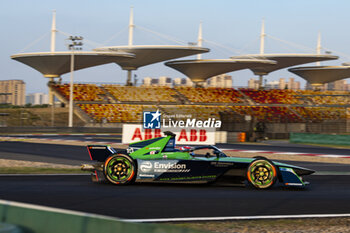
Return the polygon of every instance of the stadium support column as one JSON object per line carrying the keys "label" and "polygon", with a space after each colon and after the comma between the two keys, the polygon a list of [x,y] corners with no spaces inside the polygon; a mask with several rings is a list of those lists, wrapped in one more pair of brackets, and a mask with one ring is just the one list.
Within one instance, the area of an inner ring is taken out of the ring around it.
{"label": "stadium support column", "polygon": [[259,89],[263,89],[263,75],[259,75]]}
{"label": "stadium support column", "polygon": [[[51,127],[54,127],[54,123],[55,119],[54,120],[55,113],[55,109],[54,111],[55,105],[55,100],[54,102],[55,97],[52,90],[52,87],[49,87],[49,92],[50,96],[49,96],[51,103]],[[49,82],[54,82],[54,80],[53,80]]]}
{"label": "stadium support column", "polygon": [[132,86],[132,80],[131,82],[132,76],[132,70],[127,70],[127,80],[126,85],[128,86]]}
{"label": "stadium support column", "polygon": [[51,85],[54,84],[55,80],[54,82],[54,77],[50,77],[49,80],[48,85],[47,83],[48,87],[49,103],[51,105],[53,105],[54,101],[54,96]]}
{"label": "stadium support column", "polygon": [[54,124],[54,107],[55,109],[54,103],[55,105],[54,101],[54,97],[55,99],[54,93],[52,89],[52,85],[56,84],[55,83],[55,78],[59,78],[56,76],[44,76],[48,78],[49,78],[49,82],[47,83],[48,89],[49,105],[51,105],[51,125],[53,128]]}

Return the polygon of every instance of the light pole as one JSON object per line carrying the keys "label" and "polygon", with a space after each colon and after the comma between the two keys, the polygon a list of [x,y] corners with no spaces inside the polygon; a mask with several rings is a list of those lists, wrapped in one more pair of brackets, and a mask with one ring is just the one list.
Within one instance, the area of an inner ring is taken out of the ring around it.
{"label": "light pole", "polygon": [[83,37],[79,36],[71,36],[67,39],[71,41],[70,42],[68,45],[69,50],[71,50],[72,51],[71,56],[70,76],[70,90],[69,109],[69,118],[68,127],[73,127],[73,85],[74,65],[74,51],[77,50],[81,50],[82,48],[83,42],[82,44]]}

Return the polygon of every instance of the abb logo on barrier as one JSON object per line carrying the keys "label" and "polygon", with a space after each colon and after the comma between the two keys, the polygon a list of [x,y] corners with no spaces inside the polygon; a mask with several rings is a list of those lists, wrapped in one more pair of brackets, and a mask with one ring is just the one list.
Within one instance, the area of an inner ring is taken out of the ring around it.
{"label": "abb logo on barrier", "polygon": [[[177,139],[177,143],[183,140],[187,142],[189,141],[193,142],[198,141],[202,142],[207,140],[207,134],[206,136],[207,131],[202,129],[198,131],[194,129],[192,129],[188,132],[187,133],[185,129],[182,129]],[[145,129],[143,134],[139,128],[136,128],[134,132],[131,140],[133,141],[139,139],[139,140],[143,140],[150,139],[158,137],[162,137],[161,130],[159,129],[153,129],[155,130],[149,129]]]}
{"label": "abb logo on barrier", "polygon": [[[179,132],[173,131],[176,135],[176,144],[187,145],[185,144],[192,145],[211,145],[215,144],[215,131],[209,131],[206,129],[198,129],[193,128],[189,129],[181,129]],[[158,137],[163,137],[164,135],[160,129],[143,129],[141,125],[133,125],[123,124],[123,132],[122,143],[128,143],[155,138]]]}

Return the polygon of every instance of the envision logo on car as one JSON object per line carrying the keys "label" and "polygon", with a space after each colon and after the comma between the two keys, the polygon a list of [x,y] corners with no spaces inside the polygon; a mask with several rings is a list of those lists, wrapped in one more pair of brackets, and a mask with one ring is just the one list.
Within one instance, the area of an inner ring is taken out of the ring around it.
{"label": "envision logo on car", "polygon": [[153,166],[152,167],[152,163],[148,161],[143,161],[145,162],[142,162],[140,166],[140,170],[143,172],[149,172],[151,171]]}
{"label": "envision logo on car", "polygon": [[178,172],[182,173],[184,172],[188,172],[191,170],[186,168],[186,164],[179,164],[176,162],[162,162],[158,161],[156,162],[144,161],[140,164],[140,168],[141,172],[148,173],[153,171],[154,172],[160,173],[167,172]]}

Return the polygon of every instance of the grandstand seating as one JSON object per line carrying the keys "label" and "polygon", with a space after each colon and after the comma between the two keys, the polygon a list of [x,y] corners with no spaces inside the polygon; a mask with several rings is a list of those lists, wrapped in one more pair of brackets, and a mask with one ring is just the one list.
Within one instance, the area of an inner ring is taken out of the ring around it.
{"label": "grandstand seating", "polygon": [[306,90],[302,91],[299,91],[299,93],[304,100],[310,104],[317,105],[349,105],[350,103],[350,96],[349,92],[339,91],[319,91]]}
{"label": "grandstand seating", "polygon": [[177,92],[178,91],[182,94],[190,101],[194,103],[242,103],[244,102],[243,97],[243,95],[241,94],[236,90],[232,88],[211,88],[213,87],[205,88],[183,87],[176,87]]}
{"label": "grandstand seating", "polygon": [[[211,118],[220,119],[220,113],[224,113],[231,116],[238,121],[244,119],[244,115],[251,115],[260,121],[271,122],[319,122],[344,119],[347,117],[345,107],[339,107],[339,105],[350,105],[350,97],[349,92],[319,91],[266,90],[262,90],[223,88],[204,88],[182,87],[168,88],[170,87],[129,87],[114,85],[74,84],[74,100],[78,106],[96,122],[108,122],[112,123],[123,122],[129,122],[140,123],[142,119],[142,111],[159,109],[163,112],[170,115],[175,114],[191,115],[192,118],[204,120]],[[69,99],[69,84],[64,84],[60,85],[56,84],[51,86],[64,98]],[[338,105],[334,107],[328,107],[333,105]]]}
{"label": "grandstand seating", "polygon": [[[159,107],[166,113],[170,115],[176,114],[183,115],[191,115],[191,118],[195,118],[198,120],[206,120],[209,118],[215,118],[216,120],[220,119],[220,112],[224,112],[228,108],[225,106],[201,105],[174,105],[176,106],[168,105],[160,105]],[[188,117],[183,117],[186,118]]]}
{"label": "grandstand seating", "polygon": [[296,92],[292,90],[281,90],[277,89],[267,90],[242,89],[239,90],[254,101],[254,102],[264,104],[303,104],[303,103],[300,99],[300,97],[298,97]]}
{"label": "grandstand seating", "polygon": [[[104,98],[105,92],[95,84],[74,84],[73,89],[73,100],[76,101],[101,101],[105,100]],[[53,88],[54,88],[59,92],[67,99],[69,99],[70,93],[70,85],[68,84],[65,84],[61,85],[54,85]]]}
{"label": "grandstand seating", "polygon": [[340,108],[330,107],[332,108],[326,107],[292,107],[293,111],[294,110],[306,120],[304,121],[311,122],[322,122],[326,120],[336,120],[345,119],[346,117],[346,109],[344,108]]}
{"label": "grandstand seating", "polygon": [[176,102],[176,100],[173,96],[178,95],[174,89],[167,87],[132,87],[128,86],[110,85],[103,85],[103,88],[113,95],[115,99],[116,99],[122,102],[124,101],[143,102]]}
{"label": "grandstand seating", "polygon": [[119,122],[140,122],[142,118],[142,113],[143,109],[153,109],[157,107],[153,105],[146,105],[124,104],[78,104],[78,106],[90,116],[96,122],[116,123]]}

